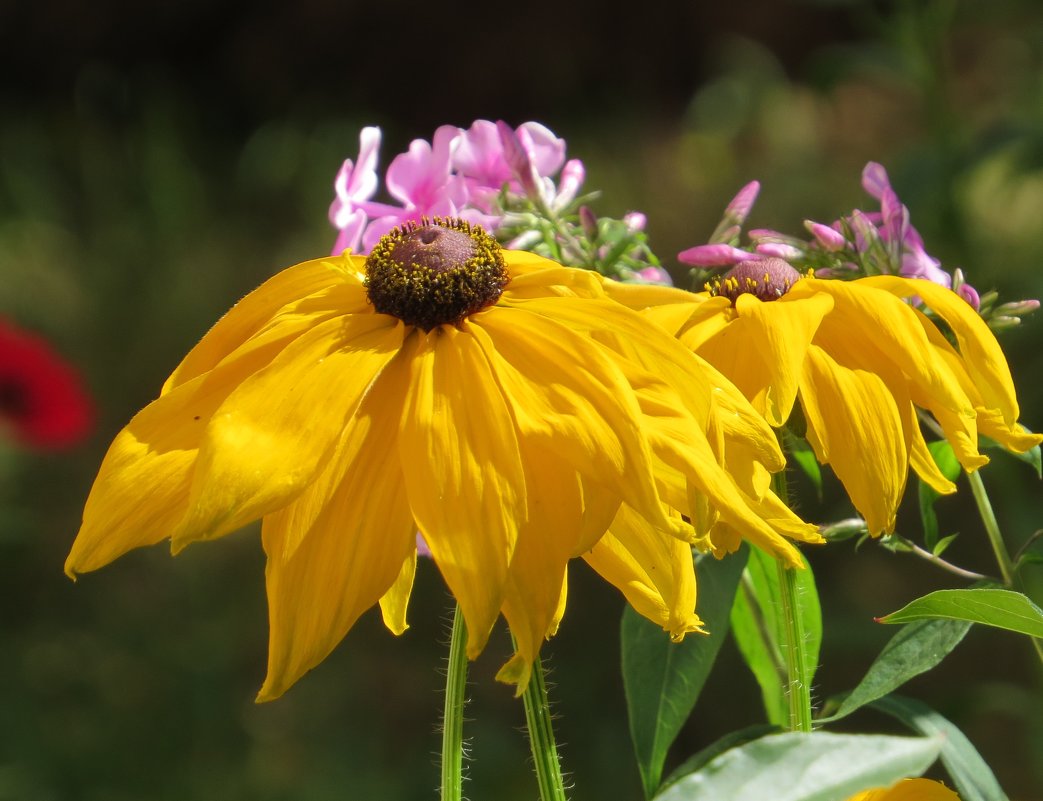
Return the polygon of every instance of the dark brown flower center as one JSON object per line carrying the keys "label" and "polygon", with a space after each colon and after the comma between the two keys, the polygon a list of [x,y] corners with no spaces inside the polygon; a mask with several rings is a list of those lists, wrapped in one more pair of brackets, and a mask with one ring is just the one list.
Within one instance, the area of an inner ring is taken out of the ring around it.
{"label": "dark brown flower center", "polygon": [[775,300],[781,297],[803,276],[787,262],[781,258],[771,257],[763,259],[749,260],[739,263],[721,277],[707,283],[706,287],[711,295],[728,297],[734,303],[738,296],[744,294],[751,294],[763,301]]}
{"label": "dark brown flower center", "polygon": [[455,324],[497,301],[510,280],[499,244],[479,226],[457,219],[434,218],[397,227],[381,238],[366,260],[366,286],[369,299],[378,312],[395,316],[407,324],[420,327],[427,331],[444,324]]}

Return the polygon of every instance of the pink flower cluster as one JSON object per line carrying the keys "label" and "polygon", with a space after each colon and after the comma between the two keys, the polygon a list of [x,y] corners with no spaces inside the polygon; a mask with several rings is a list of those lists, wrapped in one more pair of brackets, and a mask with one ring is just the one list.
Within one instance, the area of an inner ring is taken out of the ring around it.
{"label": "pink flower cluster", "polygon": [[[816,266],[816,274],[824,277],[830,274],[899,274],[906,277],[926,279],[955,290],[975,309],[979,309],[980,299],[974,288],[962,282],[962,275],[957,270],[957,280],[940,266],[940,262],[926,252],[922,238],[910,222],[909,209],[898,199],[883,165],[870,161],[862,172],[862,185],[866,192],[881,204],[878,212],[864,212],[857,209],[828,225],[808,220],[804,223],[812,239],[805,240],[768,229],[749,230],[750,245],[746,248],[736,247],[741,227],[757,197],[760,185],[755,181],[743,187],[728,206],[721,224],[709,243],[690,248],[677,255],[682,263],[703,268],[729,267],[742,261],[772,257],[779,257],[800,265]],[[823,259],[824,254],[836,256],[832,262]]]}
{"label": "pink flower cluster", "polygon": [[[389,203],[372,200],[379,187],[377,164],[382,132],[376,127],[367,127],[361,130],[358,159],[345,161],[335,180],[336,196],[329,210],[330,220],[339,233],[332,253],[339,254],[346,250],[366,255],[383,235],[397,225],[423,217],[446,216],[459,217],[495,232],[507,214],[500,201],[502,191],[514,196],[523,196],[554,210],[563,209],[574,200],[586,176],[580,160],[565,160],[565,141],[537,122],[526,122],[515,129],[501,121],[476,120],[467,130],[449,125],[438,127],[431,142],[418,138],[391,161],[384,176],[386,191],[394,201]],[[560,172],[557,184],[552,178]]]}

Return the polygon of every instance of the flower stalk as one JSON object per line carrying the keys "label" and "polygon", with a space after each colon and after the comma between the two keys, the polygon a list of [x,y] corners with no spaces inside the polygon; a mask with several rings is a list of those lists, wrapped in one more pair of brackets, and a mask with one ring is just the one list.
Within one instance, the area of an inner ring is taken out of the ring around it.
{"label": "flower stalk", "polygon": [[467,665],[466,652],[467,632],[462,613],[457,603],[454,612],[447,669],[441,759],[441,801],[462,801],[463,764],[463,710],[465,703]]}
{"label": "flower stalk", "polygon": [[[1009,588],[1020,591],[1022,587],[1013,561],[1007,549],[979,470],[967,474],[973,496],[1005,584]],[[1039,659],[1043,663],[1043,640],[1032,636],[1031,641]]]}
{"label": "flower stalk", "polygon": [[542,662],[538,657],[533,665],[532,674],[523,698],[530,744],[539,788],[541,801],[566,801],[563,779],[554,734]]}
{"label": "flower stalk", "polygon": [[782,645],[787,677],[785,690],[789,708],[789,721],[788,728],[792,731],[810,732],[812,728],[812,714],[809,684],[806,680],[808,669],[804,647],[805,635],[799,607],[799,598],[793,569],[787,567],[780,562],[776,562],[778,573],[783,619],[783,641]]}

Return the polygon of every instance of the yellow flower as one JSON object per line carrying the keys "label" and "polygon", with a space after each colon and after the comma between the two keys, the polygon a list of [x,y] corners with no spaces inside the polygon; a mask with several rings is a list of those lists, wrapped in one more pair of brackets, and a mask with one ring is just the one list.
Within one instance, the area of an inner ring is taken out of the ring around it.
{"label": "yellow flower", "polygon": [[[965,470],[973,471],[989,461],[977,448],[978,434],[987,435],[1013,451],[1026,451],[1042,440],[1018,425],[1019,410],[1008,365],[996,339],[975,311],[954,292],[931,282],[886,275],[846,282],[803,277],[781,259],[743,262],[711,291],[696,294],[654,287],[612,287],[612,296],[633,308],[642,308],[733,382],[775,428],[786,423],[798,398],[807,424],[807,437],[821,463],[831,465],[873,535],[892,531],[910,467],[937,492],[952,493],[956,487],[939,472],[927,448],[917,418],[917,407],[932,413]],[[918,296],[956,339],[952,346],[938,323],[905,300]]]}
{"label": "yellow flower", "polygon": [[848,801],[959,801],[959,796],[939,782],[921,778],[903,780],[888,788],[882,788],[861,792],[849,798]]}
{"label": "yellow flower", "polygon": [[470,658],[480,653],[501,610],[517,640],[517,652],[499,676],[524,688],[541,641],[554,632],[564,610],[566,562],[581,555],[643,613],[677,638],[699,629],[690,543],[700,537],[679,515],[698,505],[705,520],[754,539],[794,565],[800,558],[781,534],[815,541],[816,530],[789,514],[762,520],[761,508],[775,504],[753,479],[735,479],[721,466],[726,454],[750,476],[785,464],[770,429],[734,388],[723,385],[674,339],[607,296],[601,278],[524,253],[504,252],[480,229],[447,221],[393,230],[367,258],[344,256],[306,262],[281,272],[238,303],[183,360],[153,401],[118,434],[103,461],[65,568],[69,576],[99,568],[131,549],[169,539],[174,553],[193,542],[215,539],[261,517],[270,617],[269,666],[259,700],[274,699],[330,653],[362,612],[379,602],[388,628],[403,632],[416,559],[415,532],[419,529],[466,620]]}

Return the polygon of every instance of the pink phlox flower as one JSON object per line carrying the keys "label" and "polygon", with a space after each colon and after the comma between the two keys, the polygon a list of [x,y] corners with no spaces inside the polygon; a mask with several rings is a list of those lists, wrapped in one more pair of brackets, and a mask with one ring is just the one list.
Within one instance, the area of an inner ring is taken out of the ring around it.
{"label": "pink phlox flower", "polygon": [[338,254],[347,249],[358,250],[362,234],[369,218],[362,205],[371,198],[376,191],[379,181],[376,171],[382,132],[376,126],[366,126],[360,132],[360,147],[357,161],[345,160],[335,179],[335,197],[329,209],[330,222],[339,230],[333,253]]}
{"label": "pink phlox flower", "polygon": [[626,212],[623,218],[623,222],[628,230],[635,233],[643,231],[647,224],[647,217],[644,213],[637,211]]}
{"label": "pink phlox flower", "polygon": [[670,274],[663,268],[654,266],[650,266],[635,272],[635,283],[654,284],[672,287],[673,283]]}
{"label": "pink phlox flower", "polygon": [[726,219],[740,226],[745,222],[759,194],[761,186],[759,181],[753,180],[740,189],[726,207],[724,215]]}
{"label": "pink phlox flower", "polygon": [[835,252],[850,246],[846,239],[839,229],[839,223],[835,224],[836,227],[826,225],[806,219],[804,223],[806,229],[811,233],[818,245],[824,250],[828,252]]}
{"label": "pink phlox flower", "polygon": [[694,266],[706,268],[727,267],[743,261],[764,258],[762,255],[744,250],[722,243],[712,243],[692,247],[681,252],[676,256],[680,262]]}
{"label": "pink phlox flower", "polygon": [[372,202],[367,203],[363,206],[373,219],[367,227],[362,238],[362,245],[367,253],[382,236],[396,226],[425,217],[446,216],[465,216],[460,212],[468,204],[469,194],[463,178],[451,172],[451,160],[460,132],[457,127],[446,125],[437,129],[431,143],[419,138],[411,142],[407,151],[395,157],[387,169],[385,180],[388,192],[392,197],[401,202],[401,206]]}
{"label": "pink phlox flower", "polygon": [[979,294],[971,285],[963,283],[958,287],[958,293],[963,299],[977,311],[980,307],[980,298]]}

